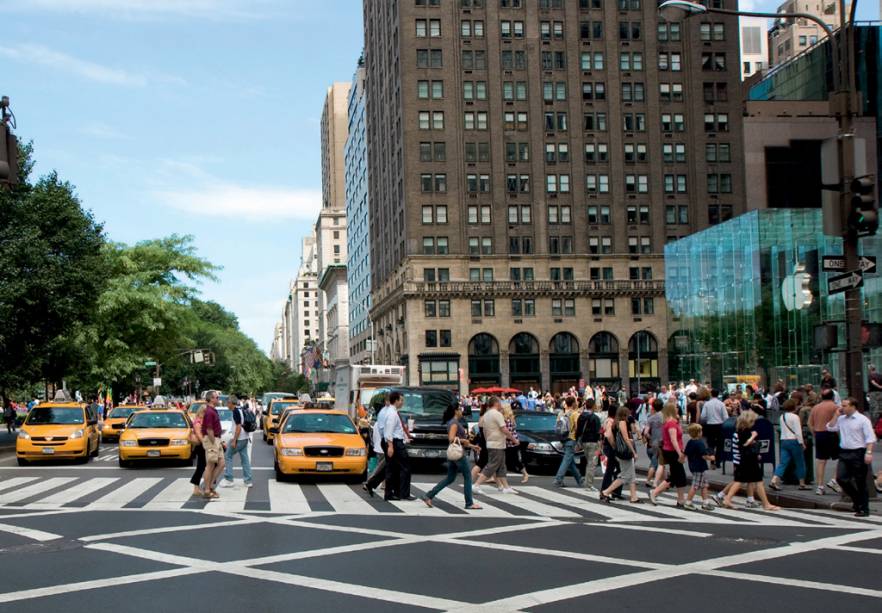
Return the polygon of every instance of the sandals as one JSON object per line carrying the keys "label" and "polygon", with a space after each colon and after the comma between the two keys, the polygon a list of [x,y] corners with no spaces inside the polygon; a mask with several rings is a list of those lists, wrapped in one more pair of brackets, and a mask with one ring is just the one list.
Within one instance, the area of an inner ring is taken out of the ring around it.
{"label": "sandals", "polygon": [[781,486],[779,485],[774,481],[770,481],[769,486],[769,488],[775,491],[781,491]]}
{"label": "sandals", "polygon": [[468,510],[481,510],[484,508],[477,504],[473,504],[470,506],[465,507],[467,511]]}
{"label": "sandals", "polygon": [[206,499],[213,500],[218,499],[220,498],[219,494],[215,491],[213,490],[209,490],[205,495]]}
{"label": "sandals", "polygon": [[633,499],[629,500],[629,503],[634,504],[642,504],[643,502],[643,500],[639,498],[635,498],[637,499]]}
{"label": "sandals", "polygon": [[421,499],[426,505],[427,507],[432,508],[433,508],[433,506],[432,499],[427,497]]}

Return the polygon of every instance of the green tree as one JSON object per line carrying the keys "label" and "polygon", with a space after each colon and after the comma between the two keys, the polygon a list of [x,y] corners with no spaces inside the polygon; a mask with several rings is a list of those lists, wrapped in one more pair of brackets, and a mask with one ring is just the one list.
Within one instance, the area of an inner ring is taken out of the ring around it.
{"label": "green tree", "polygon": [[82,346],[86,354],[84,371],[79,374],[87,387],[95,387],[99,384],[118,382],[143,369],[145,360],[154,359],[162,363],[174,360],[178,353],[192,346],[191,334],[196,316],[190,304],[195,292],[192,282],[214,278],[216,267],[196,255],[191,237],[174,235],[161,239],[144,241],[132,246],[115,243],[107,244],[103,251],[109,273],[98,299],[94,316],[87,326],[82,327],[74,341]]}
{"label": "green tree", "polygon": [[104,239],[102,226],[81,205],[71,184],[61,180],[54,171],[34,182],[30,180],[33,167],[32,146],[28,144],[20,148],[19,184],[8,188],[0,188],[0,348],[0,393],[15,387],[24,387],[45,377],[57,381],[77,355],[69,350],[67,340],[76,333],[80,323],[91,319],[106,269],[102,251]]}

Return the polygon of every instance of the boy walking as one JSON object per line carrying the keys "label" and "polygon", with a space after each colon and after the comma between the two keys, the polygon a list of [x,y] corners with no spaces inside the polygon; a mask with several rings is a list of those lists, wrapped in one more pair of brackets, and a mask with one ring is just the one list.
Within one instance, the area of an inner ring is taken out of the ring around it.
{"label": "boy walking", "polygon": [[684,448],[692,478],[692,482],[684,507],[688,510],[697,510],[697,506],[692,503],[693,498],[697,492],[701,493],[702,500],[701,509],[708,511],[715,509],[709,498],[709,488],[706,473],[708,469],[708,462],[715,462],[715,456],[709,452],[708,448],[702,436],[702,425],[693,422],[687,429],[690,439]]}

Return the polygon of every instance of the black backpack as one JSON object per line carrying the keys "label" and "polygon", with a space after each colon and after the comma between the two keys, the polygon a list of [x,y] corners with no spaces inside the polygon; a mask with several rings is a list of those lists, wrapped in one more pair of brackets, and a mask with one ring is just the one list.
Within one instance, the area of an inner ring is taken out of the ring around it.
{"label": "black backpack", "polygon": [[246,433],[251,433],[257,430],[256,418],[254,414],[251,410],[243,408],[237,409],[240,410],[242,415],[242,428]]}

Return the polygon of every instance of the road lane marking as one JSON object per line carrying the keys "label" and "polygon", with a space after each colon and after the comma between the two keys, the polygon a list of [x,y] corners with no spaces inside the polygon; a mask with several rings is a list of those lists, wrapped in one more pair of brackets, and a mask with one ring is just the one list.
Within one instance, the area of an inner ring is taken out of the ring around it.
{"label": "road lane marking", "polygon": [[145,491],[159,483],[163,479],[158,477],[143,477],[134,479],[86,506],[83,510],[103,509],[101,510],[114,509],[119,509],[134,500]]}
{"label": "road lane marking", "polygon": [[269,480],[268,485],[270,508],[272,512],[290,513],[297,514],[309,513],[311,510],[308,502],[302,490],[299,485],[290,483],[281,483],[274,480]]}
{"label": "road lane marking", "polygon": [[8,492],[4,494],[0,495],[0,504],[11,504],[35,496],[39,494],[75,481],[77,478],[69,477],[55,477],[44,480],[42,480],[37,483],[17,489],[13,492]]}
{"label": "road lane marking", "polygon": [[19,487],[27,483],[34,481],[37,477],[13,477],[15,478],[5,479],[0,482],[0,491],[8,490],[14,488]]}
{"label": "road lane marking", "polygon": [[368,515],[373,515],[376,511],[373,506],[368,503],[348,485],[342,484],[319,484],[319,490],[328,502],[333,506],[336,513],[341,514]]}
{"label": "road lane marking", "polygon": [[42,542],[63,538],[62,535],[47,532],[35,529],[6,524],[0,524],[0,531],[8,532],[22,537]]}
{"label": "road lane marking", "polygon": [[91,478],[83,482],[74,484],[69,487],[43,499],[30,504],[29,507],[39,508],[43,507],[52,508],[69,503],[88,495],[113,483],[119,480],[117,478]]}
{"label": "road lane marking", "polygon": [[185,478],[178,478],[173,480],[170,484],[163,489],[144,505],[140,508],[147,510],[179,510],[188,501],[193,497],[193,485]]}

